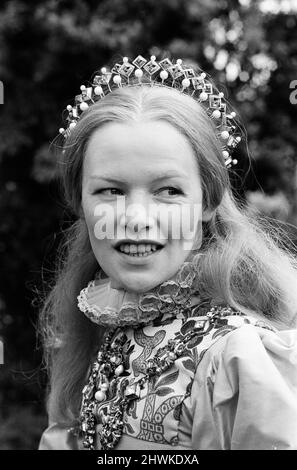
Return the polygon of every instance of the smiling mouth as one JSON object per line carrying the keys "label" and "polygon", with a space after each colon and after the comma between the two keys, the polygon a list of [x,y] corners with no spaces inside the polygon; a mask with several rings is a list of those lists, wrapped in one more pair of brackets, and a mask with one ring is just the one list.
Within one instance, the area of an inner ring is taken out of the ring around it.
{"label": "smiling mouth", "polygon": [[123,243],[114,248],[116,249],[116,250],[125,255],[135,257],[145,257],[150,256],[159,251],[164,247],[160,244],[152,243],[140,243],[136,244],[130,243]]}

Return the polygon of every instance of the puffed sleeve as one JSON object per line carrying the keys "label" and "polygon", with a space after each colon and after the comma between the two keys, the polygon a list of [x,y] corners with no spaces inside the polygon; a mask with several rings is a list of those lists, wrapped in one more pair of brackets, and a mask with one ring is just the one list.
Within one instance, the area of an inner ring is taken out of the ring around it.
{"label": "puffed sleeve", "polygon": [[39,450],[79,450],[77,438],[72,432],[71,428],[67,428],[60,425],[56,423],[49,423],[49,425],[42,434],[38,449]]}
{"label": "puffed sleeve", "polygon": [[192,431],[192,449],[269,450],[277,449],[290,450],[297,449],[297,330],[290,330],[275,332],[250,325],[245,325],[224,336],[212,347],[208,350],[197,369],[191,392],[193,424]]}

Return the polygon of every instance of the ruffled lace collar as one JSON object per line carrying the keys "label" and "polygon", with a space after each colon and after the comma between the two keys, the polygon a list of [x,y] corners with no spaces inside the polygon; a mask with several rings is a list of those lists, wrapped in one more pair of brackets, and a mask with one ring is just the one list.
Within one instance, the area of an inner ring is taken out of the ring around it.
{"label": "ruffled lace collar", "polygon": [[152,289],[144,293],[135,293],[120,289],[112,288],[110,278],[101,278],[100,271],[96,273],[95,279],[89,282],[86,288],[82,289],[77,298],[78,302],[78,307],[90,320],[99,325],[110,327],[133,326],[139,326],[147,324],[159,317],[166,320],[171,317],[182,317],[186,309],[190,307],[192,303],[192,296],[198,297],[197,286],[195,282],[197,275],[197,267],[199,255],[195,255],[191,260],[184,262],[175,276]]}

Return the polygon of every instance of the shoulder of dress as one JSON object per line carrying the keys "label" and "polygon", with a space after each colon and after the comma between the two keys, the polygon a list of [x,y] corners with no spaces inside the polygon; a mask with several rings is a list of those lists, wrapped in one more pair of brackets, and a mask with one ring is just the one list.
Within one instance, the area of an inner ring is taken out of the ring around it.
{"label": "shoulder of dress", "polygon": [[211,342],[200,355],[200,364],[197,370],[198,374],[202,374],[201,377],[211,376],[219,367],[231,371],[239,370],[255,371],[258,367],[263,375],[270,366],[285,370],[287,376],[295,377],[295,382],[297,379],[297,329],[291,330],[277,330],[273,328],[263,328],[252,318],[250,323],[246,322],[240,327],[235,328],[222,335],[218,333],[217,340]]}
{"label": "shoulder of dress", "polygon": [[295,397],[297,392],[297,330],[275,330],[259,327],[255,321],[245,323],[213,341],[200,354],[199,366],[195,369],[195,382],[201,386],[207,382],[211,387],[216,383],[230,383],[233,391],[237,389],[239,383],[257,384],[258,390],[275,389],[275,384],[279,382],[281,390],[292,389]]}
{"label": "shoulder of dress", "polygon": [[197,350],[197,365],[201,362],[205,355],[210,359],[215,355],[223,351],[231,336],[236,335],[240,329],[242,334],[255,338],[260,338],[267,333],[274,335],[278,332],[276,329],[263,320],[252,317],[240,312],[229,306],[219,306],[210,304],[202,307],[197,306],[192,309],[192,315],[188,317],[183,326],[180,332],[192,330],[196,332],[196,343],[195,347]]}

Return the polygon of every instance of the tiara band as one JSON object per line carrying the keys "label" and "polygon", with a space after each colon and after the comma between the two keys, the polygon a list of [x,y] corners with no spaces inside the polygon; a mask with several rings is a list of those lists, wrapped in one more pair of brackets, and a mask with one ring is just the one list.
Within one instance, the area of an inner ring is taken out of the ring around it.
{"label": "tiara band", "polygon": [[232,159],[231,154],[242,139],[239,133],[239,128],[235,121],[236,113],[227,111],[227,105],[224,99],[224,93],[213,90],[214,86],[203,71],[195,72],[193,68],[183,67],[182,59],[177,59],[175,63],[168,58],[158,61],[155,56],[151,56],[149,61],[139,55],[130,63],[127,57],[123,58],[122,64],[116,63],[109,70],[105,67],[95,74],[89,86],[81,85],[80,89],[81,93],[75,96],[75,105],[67,105],[66,129],[60,127],[59,132],[66,140],[71,133],[81,116],[88,108],[111,92],[116,88],[131,86],[140,86],[144,85],[161,86],[177,89],[183,93],[190,95],[202,104],[208,115],[215,123],[217,134],[222,146],[222,153],[227,169],[238,163],[236,159]]}

